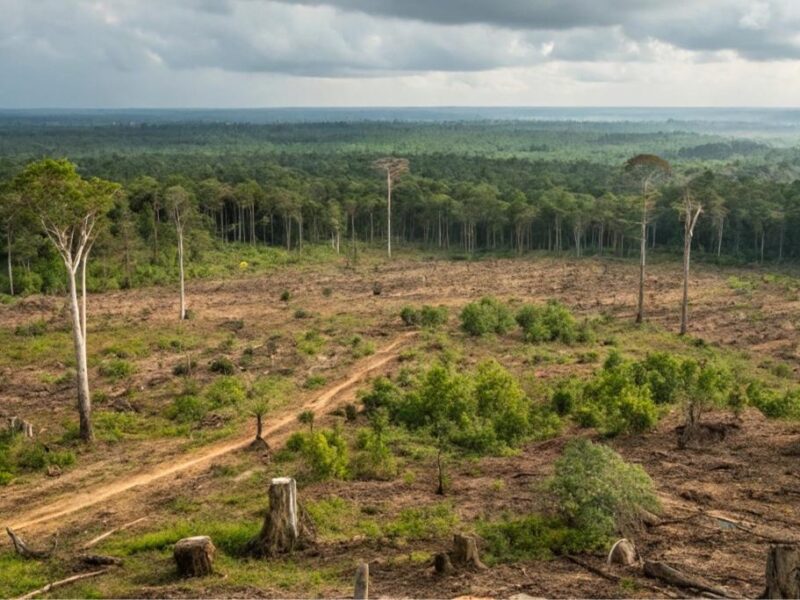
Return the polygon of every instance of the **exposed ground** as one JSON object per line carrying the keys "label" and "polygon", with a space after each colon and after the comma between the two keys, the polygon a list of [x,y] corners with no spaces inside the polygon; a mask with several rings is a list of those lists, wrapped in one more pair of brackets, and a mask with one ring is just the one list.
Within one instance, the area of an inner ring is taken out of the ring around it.
{"label": "exposed ground", "polygon": [[[43,546],[58,531],[63,557],[102,532],[141,517],[148,519],[112,537],[102,551],[120,551],[124,542],[178,521],[196,523],[222,512],[260,523],[267,480],[292,466],[243,449],[252,434],[252,422],[244,415],[230,415],[192,431],[176,431],[163,412],[186,384],[171,371],[181,360],[196,360],[198,386],[214,380],[206,365],[217,356],[226,355],[237,363],[237,375],[251,382],[259,376],[281,377],[288,387],[267,418],[267,436],[274,449],[296,425],[295,416],[305,405],[325,414],[353,400],[360,384],[377,373],[398,370],[404,351],[427,352],[438,340],[410,336],[396,317],[402,304],[444,304],[456,308],[487,293],[510,301],[562,300],[581,315],[613,317],[611,331],[623,352],[636,355],[658,348],[697,352],[695,344],[677,338],[680,272],[674,262],[651,266],[647,294],[649,327],[631,329],[638,271],[633,263],[611,259],[571,261],[548,258],[451,262],[402,258],[391,263],[365,262],[356,270],[327,265],[277,271],[270,276],[191,282],[187,290],[194,319],[178,325],[175,291],[157,287],[92,296],[89,329],[97,407],[108,423],[92,451],[75,446],[78,461],[56,477],[33,472],[0,489],[0,524],[17,526],[33,545]],[[371,560],[374,596],[452,597],[467,594],[507,597],[518,592],[544,596],[636,597],[682,593],[629,572],[605,567],[601,557],[584,557],[586,561],[622,578],[613,582],[567,560],[532,561],[441,579],[432,574],[429,557],[446,546],[446,526],[411,540],[369,533],[372,525],[399,521],[411,510],[427,507],[459,529],[483,515],[541,509],[540,487],[569,436],[588,433],[570,429],[561,437],[527,445],[518,456],[457,461],[452,474],[452,488],[443,503],[434,493],[432,462],[408,459],[405,475],[389,482],[361,481],[316,483],[301,488],[301,500],[335,512],[348,526],[314,549],[271,566],[223,557],[218,579],[186,583],[173,579],[168,552],[146,550],[127,559],[121,575],[111,574],[53,593],[66,596],[230,596],[343,595],[349,593],[356,560]],[[628,459],[642,464],[654,479],[665,508],[665,524],[642,531],[636,540],[644,557],[662,559],[745,597],[760,593],[768,538],[797,538],[799,530],[800,426],[766,419],[749,409],[726,438],[689,450],[677,450],[674,430],[680,415],[670,415],[649,435],[616,440],[612,445]],[[726,353],[734,363],[781,387],[798,380],[798,280],[757,270],[719,268],[696,266],[692,285],[691,334]],[[69,335],[61,329],[65,306],[61,298],[32,297],[0,309],[4,352],[0,359],[0,417],[22,415],[58,441],[75,419],[70,381],[59,379],[69,365]],[[516,341],[474,341],[462,337],[450,328],[469,365],[490,354],[530,383],[594,369],[567,348],[529,348]],[[136,372],[114,381],[96,370],[114,354],[125,354]],[[41,319],[49,323],[45,335],[30,338],[13,334],[16,327]],[[31,583],[63,575],[64,565],[52,565],[31,575]],[[301,351],[312,328],[322,337],[314,353]],[[357,352],[353,335],[374,346],[375,353]],[[314,377],[324,378],[319,390],[305,385]],[[710,420],[733,422],[730,415],[719,413]],[[278,300],[283,289],[292,291],[288,303]],[[21,583],[3,596],[28,590]],[[343,499],[344,505],[328,506],[330,498]],[[117,423],[118,414],[129,415],[131,422]],[[382,283],[381,295],[373,294],[373,283]]]}

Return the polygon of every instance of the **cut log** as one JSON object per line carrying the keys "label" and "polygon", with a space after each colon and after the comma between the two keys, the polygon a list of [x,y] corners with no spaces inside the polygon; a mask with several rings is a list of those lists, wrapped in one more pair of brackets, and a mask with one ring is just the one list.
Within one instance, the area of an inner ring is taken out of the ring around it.
{"label": "cut log", "polygon": [[364,600],[368,599],[369,593],[369,565],[366,563],[361,563],[356,570],[354,589],[354,600]]}
{"label": "cut log", "polygon": [[57,544],[57,537],[54,541],[51,550],[47,551],[42,551],[34,550],[26,545],[23,539],[18,536],[12,529],[7,527],[6,531],[12,541],[16,553],[25,558],[40,559],[47,558],[51,555]]}
{"label": "cut log", "polygon": [[703,592],[708,592],[717,596],[725,598],[731,598],[730,592],[726,589],[708,584],[694,577],[689,576],[674,568],[660,561],[652,561],[646,560],[644,563],[644,573],[649,577],[657,579],[674,586],[686,589],[694,589]]}
{"label": "cut log", "polygon": [[179,540],[175,545],[173,555],[176,563],[178,574],[182,577],[196,577],[208,575],[213,572],[213,558],[216,550],[211,540],[208,536],[195,536]]}
{"label": "cut log", "polygon": [[441,552],[435,555],[434,560],[434,568],[436,573],[442,575],[447,575],[453,571],[453,566],[448,553]]}
{"label": "cut log", "polygon": [[637,554],[635,546],[632,542],[624,538],[622,538],[613,545],[609,553],[607,560],[608,564],[613,564],[625,566],[631,566],[637,563]]}
{"label": "cut log", "polygon": [[793,545],[774,545],[769,548],[766,566],[766,589],[762,597],[771,599],[800,598],[800,547]]}
{"label": "cut log", "polygon": [[106,555],[86,554],[78,557],[78,560],[81,564],[93,566],[107,566],[112,565],[119,566],[123,564],[123,562],[121,558]]}
{"label": "cut log", "polygon": [[280,554],[292,552],[299,543],[301,530],[298,515],[298,509],[296,483],[292,477],[272,478],[268,493],[269,497],[269,511],[265,518],[260,534],[252,544],[253,553],[260,556],[275,556]]}
{"label": "cut log", "polygon": [[487,567],[480,560],[478,551],[476,538],[473,536],[467,536],[459,534],[455,534],[453,540],[453,550],[451,554],[451,559],[454,564],[472,566],[479,569],[486,569]]}

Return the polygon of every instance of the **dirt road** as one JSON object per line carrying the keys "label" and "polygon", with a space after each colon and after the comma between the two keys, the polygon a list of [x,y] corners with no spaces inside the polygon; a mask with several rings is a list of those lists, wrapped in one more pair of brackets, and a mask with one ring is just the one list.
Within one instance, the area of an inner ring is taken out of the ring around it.
{"label": "dirt road", "polygon": [[[246,447],[253,441],[253,434],[244,436],[202,449],[190,456],[158,464],[140,473],[65,496],[39,507],[10,516],[10,521],[2,524],[16,530],[28,528],[54,520],[106,501],[112,497],[133,489],[143,487],[168,476],[206,466],[215,459],[226,454]],[[318,417],[336,407],[337,401],[342,402],[341,394],[361,381],[370,373],[384,366],[396,357],[398,348],[415,333],[409,332],[399,336],[384,348],[364,361],[344,380],[330,387],[317,397],[301,406],[288,409],[277,415],[263,431],[273,443],[279,442],[290,434],[298,412],[302,410],[312,410]]]}

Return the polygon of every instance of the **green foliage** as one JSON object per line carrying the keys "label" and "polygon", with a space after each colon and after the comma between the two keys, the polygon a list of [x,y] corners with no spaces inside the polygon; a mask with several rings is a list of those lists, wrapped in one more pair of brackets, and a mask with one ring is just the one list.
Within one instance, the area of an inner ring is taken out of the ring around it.
{"label": "green foliage", "polygon": [[130,377],[135,372],[135,368],[133,364],[123,359],[111,359],[102,362],[99,367],[99,371],[101,375],[113,381],[116,381]]}
{"label": "green foliage", "polygon": [[415,508],[409,508],[402,510],[396,519],[388,523],[385,527],[385,534],[392,538],[399,538],[407,540],[433,539],[445,537],[452,533],[458,524],[459,520],[450,503],[443,502],[437,504]]}
{"label": "green foliage", "polygon": [[501,335],[509,331],[514,324],[514,320],[508,307],[492,297],[484,297],[480,301],[471,303],[465,306],[460,315],[462,329],[471,336],[481,336],[493,333]]}
{"label": "green foliage", "polygon": [[235,377],[227,376],[221,376],[211,383],[204,391],[204,395],[210,404],[210,408],[218,408],[226,406],[234,406],[243,402],[246,398],[246,391],[244,386],[240,380]]}
{"label": "green foliage", "polygon": [[521,517],[506,517],[494,522],[479,521],[477,531],[485,543],[481,558],[489,565],[530,560],[548,560],[557,555],[586,552],[604,548],[605,542],[579,529],[566,525],[562,519],[533,514]]}
{"label": "green foliage", "polygon": [[657,513],[660,509],[652,481],[642,467],[626,463],[616,452],[604,445],[595,444],[584,438],[577,438],[568,443],[562,455],[555,463],[555,473],[547,487],[555,497],[559,513],[566,524],[582,532],[582,540],[589,546],[602,547],[616,533],[624,534],[640,524],[642,511]]}
{"label": "green foliage", "polygon": [[[527,342],[537,343],[549,341],[559,341],[570,344],[577,340],[579,331],[577,323],[569,309],[558,301],[552,300],[544,305],[524,305],[517,313],[516,320],[523,332],[524,337]],[[584,337],[589,334],[584,332]]]}
{"label": "green foliage", "polygon": [[347,478],[349,466],[349,456],[346,441],[338,429],[326,430],[306,434],[300,450],[306,467],[308,476],[314,480],[341,479]]}
{"label": "green foliage", "polygon": [[210,364],[209,368],[212,372],[221,374],[222,375],[233,375],[237,369],[234,364],[228,357],[221,356],[214,359]]}
{"label": "green foliage", "polygon": [[754,381],[747,386],[744,396],[747,403],[755,407],[763,413],[766,417],[772,418],[800,420],[800,391],[796,390],[791,390],[781,393],[767,389],[762,383]]}
{"label": "green foliage", "polygon": [[319,375],[312,375],[307,378],[303,385],[304,388],[312,390],[317,389],[322,387],[326,384],[327,380],[325,376]]}
{"label": "green foliage", "polygon": [[4,430],[0,435],[0,486],[11,483],[16,476],[25,473],[45,470],[49,466],[67,467],[75,463],[75,454],[70,450],[60,450],[50,445],[46,446],[42,443],[25,438],[19,434]]}
{"label": "green foliage", "polygon": [[402,399],[402,394],[400,390],[392,381],[385,377],[381,376],[373,380],[372,387],[369,391],[360,393],[360,399],[364,407],[365,413],[370,414],[381,408],[387,409],[390,413],[394,413]]}
{"label": "green foliage", "polygon": [[354,462],[354,473],[357,478],[366,479],[391,480],[397,475],[397,464],[387,443],[385,434],[389,423],[388,414],[384,409],[373,413],[371,417],[371,428],[359,430],[357,445],[360,451]]}
{"label": "green foliage", "polygon": [[291,292],[287,289],[286,289],[281,292],[280,297],[280,301],[284,302],[288,302],[291,298]]}
{"label": "green foliage", "polygon": [[430,329],[436,329],[447,324],[449,314],[446,306],[440,306],[436,307],[428,305],[423,305],[419,310],[410,306],[405,306],[401,309],[400,314],[401,319],[407,326],[419,326]]}
{"label": "green foliage", "polygon": [[166,411],[167,417],[180,423],[189,423],[201,421],[209,409],[209,402],[204,398],[189,394],[186,394],[176,397]]}
{"label": "green foliage", "polygon": [[307,331],[299,336],[296,341],[298,351],[309,356],[314,356],[320,353],[324,347],[325,343],[325,340],[319,332],[313,329]]}

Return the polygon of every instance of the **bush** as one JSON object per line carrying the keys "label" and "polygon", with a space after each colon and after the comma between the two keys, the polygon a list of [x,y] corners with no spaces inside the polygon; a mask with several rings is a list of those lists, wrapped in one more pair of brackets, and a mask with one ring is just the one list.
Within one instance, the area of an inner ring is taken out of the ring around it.
{"label": "bush", "polygon": [[360,399],[364,407],[365,413],[370,414],[381,408],[385,408],[391,413],[395,412],[397,406],[400,402],[402,398],[402,394],[397,386],[385,377],[379,377],[374,380],[370,391],[361,394]]}
{"label": "bush", "polygon": [[400,317],[404,324],[408,326],[415,326],[419,325],[421,319],[421,315],[419,311],[410,306],[404,306],[400,312]]}
{"label": "bush", "polygon": [[314,480],[337,479],[344,479],[348,473],[349,460],[346,441],[339,430],[326,430],[307,434],[300,450],[308,470],[309,476]]}
{"label": "bush", "polygon": [[176,397],[168,408],[166,412],[167,417],[180,423],[198,422],[207,414],[209,407],[208,403],[204,398],[188,394]]}
{"label": "bush", "polygon": [[490,297],[484,297],[480,301],[471,303],[464,307],[460,316],[462,329],[467,333],[473,336],[481,336],[491,333],[504,334],[513,327],[514,320],[508,308],[497,300]]}
{"label": "bush", "polygon": [[480,522],[477,531],[486,544],[481,558],[489,565],[526,560],[549,560],[555,555],[584,552],[597,549],[596,540],[588,539],[579,531],[567,526],[559,518],[549,518],[534,514],[515,518],[507,517],[495,522]]}
{"label": "bush", "polygon": [[[516,315],[516,320],[522,330],[526,341],[536,343],[548,341],[560,341],[568,344],[575,342],[578,337],[578,330],[576,321],[569,309],[558,301],[552,300],[543,306],[524,305]],[[588,325],[584,323],[583,340],[588,342]]]}
{"label": "bush", "polygon": [[548,485],[550,492],[554,494],[560,515],[566,524],[580,531],[584,543],[589,546],[602,547],[616,534],[626,535],[640,526],[643,511],[658,512],[660,508],[652,481],[642,467],[626,463],[616,452],[604,445],[595,444],[584,438],[578,438],[567,444],[562,455],[555,463],[555,473]]}
{"label": "bush", "polygon": [[135,371],[135,367],[130,363],[123,359],[113,359],[102,362],[99,368],[99,371],[102,376],[115,381],[130,377]]}
{"label": "bush", "polygon": [[449,312],[447,306],[440,306],[436,307],[428,305],[423,305],[420,311],[420,325],[425,328],[435,329],[440,327],[446,325],[449,317]]}
{"label": "bush", "polygon": [[800,390],[788,391],[782,394],[767,389],[759,382],[751,382],[747,387],[745,392],[747,403],[755,407],[765,415],[770,418],[793,419],[800,419]]}
{"label": "bush", "polygon": [[385,440],[385,430],[388,425],[388,418],[385,411],[379,411],[372,416],[371,428],[359,430],[357,447],[362,451],[356,457],[354,470],[357,477],[363,479],[371,479],[386,480],[393,479],[397,474],[397,465],[393,455]]}
{"label": "bush", "polygon": [[224,375],[233,375],[236,369],[234,363],[228,358],[223,356],[214,359],[209,366],[210,371]]}
{"label": "bush", "polygon": [[242,403],[246,398],[246,391],[243,385],[237,378],[229,376],[223,376],[218,378],[206,388],[204,395],[209,402],[212,408],[235,405]]}
{"label": "bush", "polygon": [[312,375],[307,378],[304,383],[303,387],[310,390],[317,389],[324,386],[327,381],[326,377],[319,375]]}
{"label": "bush", "polygon": [[280,301],[284,302],[288,302],[291,298],[291,292],[287,289],[286,289],[281,292],[280,297]]}

